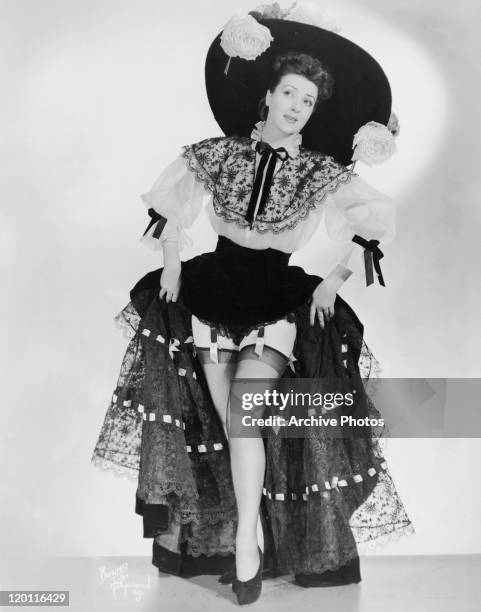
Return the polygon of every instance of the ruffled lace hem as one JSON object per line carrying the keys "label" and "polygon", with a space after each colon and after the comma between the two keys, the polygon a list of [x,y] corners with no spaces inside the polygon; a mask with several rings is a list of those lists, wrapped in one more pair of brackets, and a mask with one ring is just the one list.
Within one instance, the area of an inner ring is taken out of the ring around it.
{"label": "ruffled lace hem", "polygon": [[155,226],[151,228],[147,234],[141,236],[139,240],[142,244],[155,251],[163,252],[163,246],[164,242],[176,242],[179,253],[186,247],[192,247],[194,243],[190,236],[181,225],[177,225],[177,236],[175,237],[157,238],[153,236]]}
{"label": "ruffled lace hem", "polygon": [[124,337],[130,340],[137,334],[141,319],[130,301],[114,318],[113,320],[116,327],[121,330]]}
{"label": "ruffled lace hem", "polygon": [[192,147],[188,145],[185,145],[182,150],[182,156],[186,161],[188,170],[192,172],[198,182],[203,184],[205,188],[215,194],[215,183],[211,177],[203,167],[196,155]]}
{"label": "ruffled lace hem", "polygon": [[181,512],[180,521],[183,524],[187,524],[194,523],[198,525],[216,525],[221,522],[230,521],[235,521],[237,518],[237,511],[235,507],[230,508],[232,509],[213,511],[215,510],[207,511],[197,512],[192,512],[188,510],[184,510]]}
{"label": "ruffled lace hem", "polygon": [[235,554],[235,545],[231,544],[226,546],[221,549],[216,548],[212,551],[211,547],[206,546],[204,541],[194,536],[195,537],[188,537],[184,540],[188,543],[188,554],[193,557],[197,558],[203,555],[207,557],[212,557],[216,555],[220,555],[227,556],[231,554]]}
{"label": "ruffled lace hem", "polygon": [[163,243],[161,240],[148,235],[144,235],[139,238],[139,240],[142,244],[155,251],[158,251],[163,252]]}
{"label": "ruffled lace hem", "polygon": [[[168,505],[173,507],[178,505],[181,501],[185,504],[189,502],[194,505],[199,499],[199,493],[195,488],[181,483],[178,481],[166,480],[162,482],[156,482],[155,487],[155,493],[150,493],[146,495],[141,485],[139,485],[138,492],[138,497],[145,500],[147,504],[155,504]],[[186,523],[193,519],[186,520]],[[175,499],[169,499],[175,496]]]}
{"label": "ruffled lace hem", "polygon": [[136,483],[138,479],[139,470],[134,468],[130,468],[124,465],[119,465],[114,462],[94,454],[91,459],[91,463],[97,468],[105,472],[108,472],[119,478],[126,478]]}
{"label": "ruffled lace hem", "polygon": [[381,533],[372,535],[369,539],[363,539],[363,535],[357,528],[353,528],[352,530],[358,544],[360,552],[364,550],[377,550],[386,546],[386,544],[399,541],[402,537],[414,535],[416,534],[415,528],[411,522],[402,526],[397,525],[392,528]]}
{"label": "ruffled lace hem", "polygon": [[322,560],[318,559],[315,562],[304,559],[299,563],[293,564],[292,567],[286,567],[282,574],[321,574],[327,571],[335,572],[340,570],[347,564],[358,556],[358,552],[355,544],[340,547],[324,549],[322,553]]}
{"label": "ruffled lace hem", "polygon": [[214,323],[204,319],[197,317],[201,323],[215,328],[218,334],[222,335],[231,339],[237,344],[239,344],[243,336],[268,325],[274,324],[281,320],[285,320],[289,322],[296,322],[297,318],[294,312],[291,312],[279,318],[248,326],[242,326],[242,331],[237,331],[227,324],[218,323]]}

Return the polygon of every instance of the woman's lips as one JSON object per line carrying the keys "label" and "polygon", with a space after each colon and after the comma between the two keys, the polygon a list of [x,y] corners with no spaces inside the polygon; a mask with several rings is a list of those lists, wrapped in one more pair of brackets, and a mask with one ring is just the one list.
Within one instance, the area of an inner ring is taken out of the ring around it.
{"label": "woman's lips", "polygon": [[297,119],[289,116],[288,115],[284,115],[284,116],[288,122],[293,123],[297,122]]}

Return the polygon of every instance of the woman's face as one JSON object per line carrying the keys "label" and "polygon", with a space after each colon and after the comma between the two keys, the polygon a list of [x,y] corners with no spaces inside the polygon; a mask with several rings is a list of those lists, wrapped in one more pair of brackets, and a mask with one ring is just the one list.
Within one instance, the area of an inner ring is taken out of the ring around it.
{"label": "woman's face", "polygon": [[268,107],[268,115],[265,123],[271,123],[286,135],[300,132],[309,119],[313,111],[318,93],[318,88],[313,82],[301,75],[295,74],[288,74],[283,76],[272,94],[269,90],[266,95],[266,104]]}

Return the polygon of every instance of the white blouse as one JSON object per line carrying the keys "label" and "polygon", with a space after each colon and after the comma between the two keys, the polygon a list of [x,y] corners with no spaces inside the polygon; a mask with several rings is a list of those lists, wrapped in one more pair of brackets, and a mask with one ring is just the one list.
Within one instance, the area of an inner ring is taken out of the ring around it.
{"label": "white blouse", "polygon": [[[147,209],[152,208],[167,220],[159,239],[152,236],[155,225],[139,240],[152,249],[160,250],[165,240],[178,242],[179,252],[186,246],[192,246],[193,242],[186,229],[190,229],[206,204],[210,225],[217,234],[228,238],[239,245],[254,249],[271,248],[292,254],[304,247],[313,236],[322,219],[330,239],[346,244],[339,264],[353,272],[364,275],[364,248],[352,241],[352,237],[356,234],[367,240],[379,240],[381,247],[395,237],[395,212],[393,202],[390,198],[372,187],[357,175],[352,172],[349,181],[339,183],[333,191],[324,192],[318,206],[314,208],[292,229],[276,233],[270,232],[258,233],[255,228],[241,227],[236,223],[228,222],[214,212],[213,193],[188,168],[185,157],[181,153],[159,176],[149,191],[141,196]],[[256,153],[256,168],[260,160],[260,155]],[[277,160],[276,171],[282,162]]]}

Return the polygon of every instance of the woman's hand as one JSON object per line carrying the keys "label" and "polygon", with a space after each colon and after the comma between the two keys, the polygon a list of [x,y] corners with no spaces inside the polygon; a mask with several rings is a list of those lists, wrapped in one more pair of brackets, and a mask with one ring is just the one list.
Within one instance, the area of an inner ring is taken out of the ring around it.
{"label": "woman's hand", "polygon": [[329,322],[334,313],[334,305],[336,297],[336,293],[335,282],[331,283],[329,278],[326,278],[319,284],[313,293],[310,310],[310,322],[311,326],[314,325],[316,313],[318,317],[321,328],[324,328],[325,323]]}
{"label": "woman's hand", "polygon": [[160,280],[160,287],[159,298],[162,299],[165,295],[166,303],[171,301],[176,302],[181,286],[181,265],[177,266],[164,266]]}

